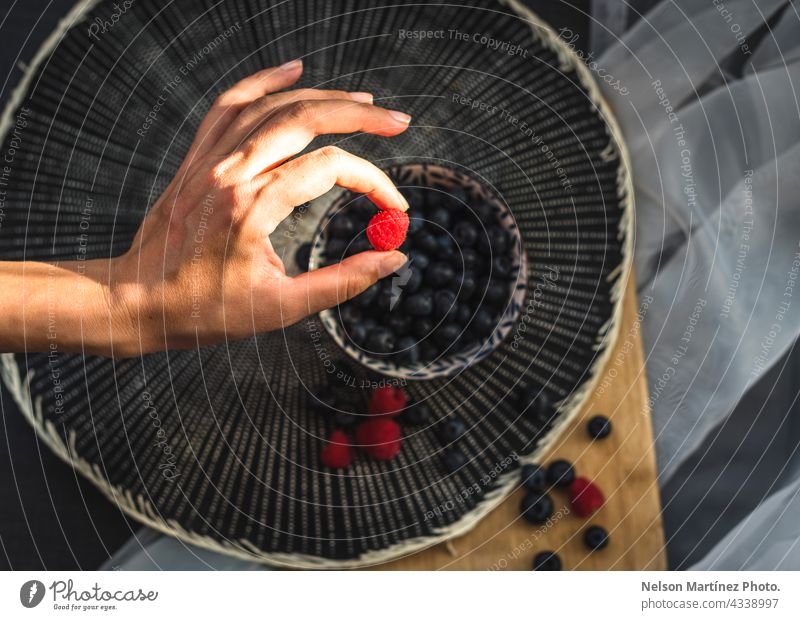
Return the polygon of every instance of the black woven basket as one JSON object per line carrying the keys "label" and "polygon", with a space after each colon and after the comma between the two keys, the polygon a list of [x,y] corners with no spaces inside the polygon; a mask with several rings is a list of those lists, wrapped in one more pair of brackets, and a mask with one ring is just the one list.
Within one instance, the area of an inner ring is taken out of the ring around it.
{"label": "black woven basket", "polygon": [[[321,139],[312,146],[333,142],[384,167],[415,160],[460,169],[481,182],[508,205],[520,230],[528,263],[527,300],[512,334],[491,355],[450,378],[408,383],[411,396],[429,401],[437,421],[457,411],[469,428],[460,445],[469,462],[452,475],[442,467],[442,446],[431,427],[409,430],[400,457],[386,464],[361,459],[344,473],[322,469],[317,456],[331,422],[307,408],[308,392],[332,381],[319,350],[346,369],[347,359],[313,317],[285,331],[211,348],[115,360],[69,355],[3,355],[3,379],[44,441],[131,515],[149,525],[205,547],[271,563],[309,567],[362,566],[384,561],[466,531],[513,489],[518,461],[534,459],[583,403],[616,332],[621,292],[630,267],[630,179],[617,129],[587,71],[551,31],[516,2],[405,3],[396,1],[138,0],[133,3],[80,3],[40,51],[3,118],[4,154],[12,153],[0,230],[1,258],[43,260],[109,257],[126,251],[145,213],[173,176],[198,124],[217,94],[249,73],[299,57],[307,67],[300,85],[373,92],[378,103],[413,115],[412,128],[391,140],[365,135]],[[334,191],[302,216],[294,238],[280,246],[290,264],[297,243],[308,241]],[[542,390],[558,405],[553,416],[526,416],[516,397],[522,388]],[[416,38],[421,30],[443,32],[442,38]],[[379,380],[355,366],[354,375]]]}

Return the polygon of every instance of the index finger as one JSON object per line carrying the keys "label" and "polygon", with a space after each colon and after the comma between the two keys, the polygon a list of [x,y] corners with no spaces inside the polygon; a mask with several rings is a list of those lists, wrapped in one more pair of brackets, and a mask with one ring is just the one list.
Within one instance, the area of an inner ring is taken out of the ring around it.
{"label": "index finger", "polygon": [[243,174],[245,178],[252,178],[257,174],[274,168],[303,150],[318,135],[363,132],[384,136],[396,136],[408,128],[411,117],[403,112],[378,107],[371,104],[340,100],[305,100],[288,104],[275,112],[272,119],[267,122],[242,144],[239,150],[246,156],[242,158]]}
{"label": "index finger", "polygon": [[229,126],[244,108],[261,97],[273,92],[289,87],[299,79],[303,70],[302,60],[293,60],[277,67],[269,67],[244,78],[219,95],[209,109],[199,126],[186,158],[188,160],[213,148]]}

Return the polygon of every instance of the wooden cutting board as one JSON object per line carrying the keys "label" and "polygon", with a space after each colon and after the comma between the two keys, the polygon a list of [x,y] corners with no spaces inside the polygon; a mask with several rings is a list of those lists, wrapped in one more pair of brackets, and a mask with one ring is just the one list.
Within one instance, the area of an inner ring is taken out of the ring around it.
{"label": "wooden cutting board", "polygon": [[[606,505],[588,520],[558,511],[569,504],[566,493],[559,490],[551,494],[556,509],[550,526],[533,526],[520,518],[519,505],[524,491],[516,491],[466,535],[375,568],[393,570],[459,569],[464,570],[530,570],[533,556],[540,550],[555,550],[560,555],[564,570],[665,570],[666,562],[647,388],[640,332],[640,318],[647,310],[647,297],[638,302],[631,275],[624,302],[621,332],[610,358],[586,407],[542,460],[545,464],[554,458],[565,458],[575,463],[578,474],[594,480],[606,495]],[[604,550],[589,552],[584,545],[581,534],[590,523],[604,526],[610,534],[610,543]],[[586,420],[599,412],[612,419],[613,431],[605,440],[591,441],[586,430]]]}

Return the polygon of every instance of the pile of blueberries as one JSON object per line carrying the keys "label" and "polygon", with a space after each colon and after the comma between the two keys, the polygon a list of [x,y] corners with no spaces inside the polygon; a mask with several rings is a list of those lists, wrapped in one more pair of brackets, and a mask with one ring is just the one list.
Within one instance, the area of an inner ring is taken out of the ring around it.
{"label": "pile of blueberries", "polygon": [[[518,270],[511,259],[513,238],[501,224],[495,207],[462,187],[451,188],[446,191],[430,188],[408,187],[401,190],[410,204],[408,237],[399,250],[409,256],[409,262],[394,275],[383,279],[352,300],[340,305],[338,315],[348,340],[371,356],[391,360],[400,365],[412,365],[473,348],[485,341],[498,323],[509,301]],[[346,257],[370,249],[366,234],[367,225],[377,208],[363,196],[350,195],[325,229],[325,264],[334,264]]]}

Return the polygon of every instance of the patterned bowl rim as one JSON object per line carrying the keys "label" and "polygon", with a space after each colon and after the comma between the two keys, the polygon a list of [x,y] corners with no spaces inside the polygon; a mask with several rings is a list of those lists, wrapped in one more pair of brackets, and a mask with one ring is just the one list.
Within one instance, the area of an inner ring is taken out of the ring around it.
{"label": "patterned bowl rim", "polygon": [[[509,286],[512,290],[504,311],[497,324],[488,338],[464,351],[444,355],[429,362],[421,362],[411,365],[399,365],[391,361],[377,358],[355,345],[347,336],[337,317],[336,308],[322,311],[319,315],[324,328],[340,348],[353,360],[380,374],[402,379],[425,380],[452,376],[481,361],[499,347],[511,332],[524,304],[527,287],[527,259],[520,233],[512,212],[506,204],[471,175],[452,167],[424,162],[409,162],[390,166],[384,169],[392,179],[413,180],[412,187],[434,187],[445,190],[456,186],[463,187],[492,205],[501,225],[512,237],[511,258],[514,270]],[[322,265],[325,246],[325,231],[332,218],[348,204],[349,192],[341,189],[329,204],[316,229],[309,260],[309,270],[317,269]]]}

